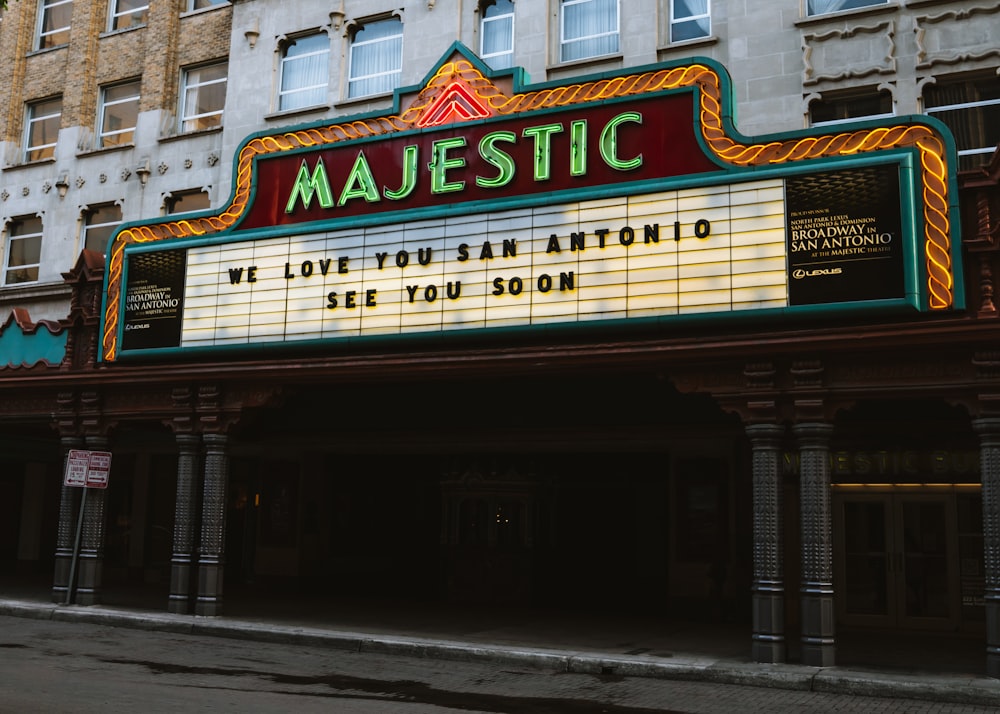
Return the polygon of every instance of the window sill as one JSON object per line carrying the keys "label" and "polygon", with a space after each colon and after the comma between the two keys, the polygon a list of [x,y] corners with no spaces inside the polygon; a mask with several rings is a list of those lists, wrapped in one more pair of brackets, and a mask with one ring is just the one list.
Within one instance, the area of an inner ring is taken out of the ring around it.
{"label": "window sill", "polygon": [[718,36],[710,35],[709,36],[690,39],[671,43],[657,47],[657,52],[664,52],[674,50],[682,49],[686,50],[692,47],[703,46],[709,46],[717,44],[720,41]]}
{"label": "window sill", "polygon": [[15,297],[19,300],[39,298],[60,297],[67,295],[71,292],[71,288],[62,281],[45,283],[37,281],[0,286],[0,301]]}
{"label": "window sill", "polygon": [[47,157],[49,158],[40,159],[7,165],[3,167],[4,172],[9,171],[23,169],[27,169],[33,167],[51,164],[54,164],[56,160],[55,157]]}
{"label": "window sill", "polygon": [[894,13],[899,10],[899,5],[895,3],[889,3],[891,4],[874,6],[829,13],[801,18],[794,22],[795,27],[802,27],[820,24],[825,22],[851,18]]}
{"label": "window sill", "polygon": [[125,28],[110,30],[100,33],[99,39],[104,39],[110,37],[127,34],[137,30],[145,29],[148,25],[144,23]]}
{"label": "window sill", "polygon": [[622,61],[624,56],[621,52],[607,54],[555,63],[548,66],[546,71],[559,71],[594,65],[611,61]]}
{"label": "window sill", "polygon": [[97,155],[102,155],[117,152],[127,151],[136,148],[132,142],[128,144],[124,144],[106,147],[91,149],[84,151],[80,151],[76,153],[77,158],[82,158]]}
{"label": "window sill", "polygon": [[395,91],[391,91],[355,97],[346,98],[335,103],[335,108],[346,108],[374,101],[380,101],[388,99],[392,99]]}
{"label": "window sill", "polygon": [[205,135],[217,134],[223,132],[223,127],[220,125],[212,128],[196,130],[185,132],[179,132],[172,134],[160,136],[158,142],[165,143],[189,139]]}
{"label": "window sill", "polygon": [[59,50],[68,48],[68,42],[63,44],[57,45],[52,47],[40,48],[34,49],[26,55],[29,57],[41,55]]}
{"label": "window sill", "polygon": [[331,107],[327,104],[319,104],[300,108],[281,110],[277,112],[271,113],[264,116],[264,121],[278,121],[286,119],[290,117],[319,112],[327,112]]}

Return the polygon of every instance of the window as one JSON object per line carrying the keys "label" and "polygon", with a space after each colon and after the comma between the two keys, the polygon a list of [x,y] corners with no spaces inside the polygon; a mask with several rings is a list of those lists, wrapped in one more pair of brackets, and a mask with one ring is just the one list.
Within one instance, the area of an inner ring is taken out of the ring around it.
{"label": "window", "polygon": [[40,262],[40,254],[42,235],[42,219],[36,216],[16,219],[10,224],[6,251],[4,255],[3,278],[3,285],[11,285],[37,282]]}
{"label": "window", "polygon": [[709,37],[711,33],[710,0],[672,0],[671,5],[670,32],[670,42],[674,43],[695,39]]}
{"label": "window", "polygon": [[176,214],[209,209],[211,206],[208,193],[203,190],[188,190],[173,192],[167,198],[165,204],[166,214]]}
{"label": "window", "polygon": [[122,220],[121,207],[115,204],[109,204],[93,208],[85,215],[83,248],[104,254],[109,240]]}
{"label": "window", "polygon": [[149,5],[147,0],[112,0],[110,30],[120,30],[147,24]]}
{"label": "window", "polygon": [[139,107],[139,99],[140,81],[135,81],[102,88],[98,132],[100,148],[125,145],[133,142]]}
{"label": "window", "polygon": [[927,114],[943,121],[953,133],[958,150],[960,170],[976,168],[988,163],[1000,140],[1000,79],[996,75],[953,81],[942,81],[924,88],[924,107]]}
{"label": "window", "polygon": [[889,91],[872,89],[840,94],[824,95],[821,99],[815,100],[809,104],[810,125],[815,127],[839,123],[855,119],[869,119],[890,117],[894,115],[892,97]]}
{"label": "window", "polygon": [[514,7],[511,0],[489,0],[482,5],[481,36],[481,48],[480,57],[495,69],[509,68],[512,64],[513,54]]}
{"label": "window", "polygon": [[808,0],[807,5],[807,11],[810,16],[830,13],[867,7],[887,4],[889,0]]}
{"label": "window", "polygon": [[619,15],[618,0],[561,0],[560,13],[560,61],[569,61],[619,52]]}
{"label": "window", "polygon": [[281,62],[281,75],[279,93],[279,110],[286,110],[325,104],[327,99],[330,43],[328,35],[323,32],[291,39],[284,47]]}
{"label": "window", "polygon": [[353,34],[350,51],[350,69],[348,97],[358,97],[389,92],[399,86],[401,76],[402,56],[402,22],[397,18],[388,18],[359,26]]}
{"label": "window", "polygon": [[72,10],[72,0],[41,0],[39,6],[38,49],[45,49],[67,44],[69,40],[69,36]]}
{"label": "window", "polygon": [[187,11],[193,11],[220,5],[228,4],[229,0],[186,0],[186,7]]}
{"label": "window", "polygon": [[181,131],[188,132],[213,128],[221,125],[226,96],[228,65],[227,61],[219,63],[185,70],[183,76],[181,99]]}
{"label": "window", "polygon": [[30,161],[52,158],[54,154],[61,122],[61,114],[62,102],[61,98],[55,98],[28,105],[25,147],[25,160]]}

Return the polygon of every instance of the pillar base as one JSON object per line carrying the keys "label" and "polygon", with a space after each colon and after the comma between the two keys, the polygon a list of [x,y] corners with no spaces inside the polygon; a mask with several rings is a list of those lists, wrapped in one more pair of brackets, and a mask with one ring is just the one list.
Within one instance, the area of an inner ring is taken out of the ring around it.
{"label": "pillar base", "polygon": [[199,569],[198,588],[198,594],[195,605],[195,614],[201,616],[217,616],[222,614],[223,592],[223,564],[202,564]]}
{"label": "pillar base", "polygon": [[753,617],[752,660],[760,663],[784,663],[786,659],[786,645],[784,621],[784,593],[772,591],[768,592],[755,592],[753,596]]}

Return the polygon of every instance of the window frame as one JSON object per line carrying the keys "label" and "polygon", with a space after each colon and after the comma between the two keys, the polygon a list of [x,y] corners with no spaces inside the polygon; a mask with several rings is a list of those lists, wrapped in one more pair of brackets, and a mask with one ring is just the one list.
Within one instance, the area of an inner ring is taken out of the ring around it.
{"label": "window frame", "polygon": [[[322,30],[297,35],[289,38],[281,44],[278,79],[277,111],[292,111],[327,104],[329,93],[329,65],[331,50],[331,39],[328,33]],[[287,90],[283,88],[288,69],[292,64],[319,55],[325,55],[327,71],[323,73],[324,82],[303,87],[295,87]],[[297,42],[312,38],[321,38],[325,40],[325,49],[307,52],[301,55],[288,56],[289,49],[293,48]],[[322,89],[322,101],[285,106],[285,98],[297,95]]]}
{"label": "window frame", "polygon": [[[979,74],[963,78],[959,77],[943,78],[925,86],[921,93],[924,114],[931,116],[940,113],[1000,106],[1000,95],[993,99],[955,102],[933,106],[927,106],[927,89],[931,87],[942,89],[951,86],[962,85],[968,87],[991,81],[1000,87],[1000,79],[995,75],[985,75]],[[961,139],[962,132],[954,130],[944,119],[937,119],[950,128],[955,138],[956,147],[960,171],[964,157],[972,157],[982,155],[992,155],[997,149],[997,144],[961,149],[958,145]],[[976,123],[981,126],[987,126],[985,115]],[[988,160],[979,163],[985,164]]]}
{"label": "window frame", "polygon": [[[140,107],[141,89],[141,79],[135,79],[127,81],[104,85],[100,88],[98,112],[98,123],[96,135],[98,147],[102,149],[134,145]],[[107,114],[108,108],[123,105],[134,102],[136,122],[131,127],[111,130],[106,130]],[[109,101],[106,94],[111,90],[124,88],[135,84],[135,94]],[[119,140],[112,143],[106,141],[106,137],[118,137],[130,133],[129,140]]]}
{"label": "window frame", "polygon": [[[706,12],[701,14],[693,14],[678,18],[675,11],[679,0],[670,0],[669,23],[669,40],[670,44],[674,44],[702,40],[712,36],[712,22],[711,17],[712,5],[711,0],[706,0]],[[695,36],[678,39],[674,37],[675,28],[680,25],[690,23],[694,23],[697,27],[697,21],[701,19],[708,19],[708,29],[702,34]]]}
{"label": "window frame", "polygon": [[[348,55],[347,96],[350,99],[381,95],[393,91],[401,85],[403,49],[403,22],[399,16],[394,15],[373,18],[357,22],[351,29]],[[397,69],[382,71],[360,76],[353,76],[356,65],[355,50],[360,47],[368,47],[382,43],[392,42],[399,39],[399,51]],[[398,33],[368,40],[357,41],[357,34],[372,26],[390,22],[395,23],[399,29]],[[390,89],[359,93],[355,92],[355,88],[362,82],[370,81],[377,78],[395,76],[395,81]]]}
{"label": "window frame", "polygon": [[[480,4],[480,58],[493,69],[503,69],[511,67],[513,63],[515,23],[515,12],[513,0],[504,0],[510,3],[510,11],[493,17],[486,17],[490,9],[496,7],[498,0],[488,0]],[[488,53],[486,51],[487,27],[502,20],[509,20],[510,26],[510,43],[507,51]],[[496,63],[496,58],[505,58],[506,62]]]}
{"label": "window frame", "polygon": [[808,110],[809,124],[811,128],[829,127],[851,122],[894,118],[896,114],[894,97],[889,90],[876,87],[868,87],[874,89],[874,93],[860,88],[854,91],[846,91],[839,93],[829,93],[825,96],[821,93],[818,100],[832,106],[846,107],[847,103],[860,101],[869,98],[876,98],[880,101],[887,96],[890,111],[871,114],[860,114],[833,119],[817,121],[813,121],[813,106],[816,102],[815,98],[809,102]]}
{"label": "window frame", "polygon": [[[38,7],[38,13],[35,40],[37,50],[42,50],[65,46],[69,41],[69,35],[72,25],[72,0],[40,0]],[[54,9],[65,5],[70,5],[70,17],[66,25],[47,31],[45,29],[46,19]],[[64,41],[50,42],[46,39],[55,36],[60,36],[64,32],[66,36]]]}
{"label": "window frame", "polygon": [[[231,4],[229,0],[185,0],[185,12],[189,13],[203,10],[207,10],[212,8]],[[199,7],[197,3],[203,3]]]}
{"label": "window frame", "polygon": [[[226,60],[201,64],[182,68],[181,75],[179,118],[178,128],[181,133],[190,133],[218,128],[222,126],[228,85],[228,58]],[[216,110],[195,114],[188,114],[189,96],[190,90],[195,90],[195,102],[197,106],[201,88],[218,85],[223,84],[222,105]],[[221,66],[223,73],[221,78],[199,81],[193,84],[188,81],[192,74]],[[200,125],[203,120],[209,117],[217,117],[217,121],[205,126]],[[198,122],[197,126],[186,126],[192,122]]]}
{"label": "window frame", "polygon": [[[17,286],[38,283],[41,262],[41,251],[44,232],[44,226],[41,216],[28,216],[16,217],[8,224],[6,234],[6,243],[4,247],[3,266],[0,275],[0,286]],[[39,256],[37,263],[22,263],[11,266],[10,261],[14,243],[37,239],[37,249]],[[12,282],[8,280],[9,273],[18,270],[35,271],[34,279],[17,280]],[[16,227],[29,221],[37,221],[38,231],[19,234],[15,231]]]}
{"label": "window frame", "polygon": [[[146,3],[130,10],[120,11],[120,4],[123,0],[112,0],[109,4],[109,15],[108,32],[122,31],[144,26],[148,23],[148,18],[150,10],[150,6],[148,0]],[[123,26],[119,24],[120,19],[130,16],[129,24]],[[141,18],[137,21],[132,21],[131,16],[138,14],[142,13]]]}
{"label": "window frame", "polygon": [[[23,161],[28,162],[39,161],[54,158],[58,142],[58,135],[61,128],[62,96],[29,102],[26,108],[26,120],[25,124]],[[32,131],[35,126],[51,119],[55,119],[55,137],[52,142],[41,144],[32,144]],[[58,102],[58,111],[40,116],[35,115],[36,110],[43,105]],[[37,152],[42,152],[33,156]]]}
{"label": "window frame", "polygon": [[[813,2],[816,0],[806,0],[806,16],[810,18],[823,16],[840,12],[846,12],[856,10],[861,10],[890,4],[890,0],[842,0],[846,4],[852,4],[852,7],[839,7],[830,9],[818,10],[813,10]],[[832,4],[838,2],[838,0],[833,0]]]}
{"label": "window frame", "polygon": [[[85,211],[83,223],[82,248],[99,252],[103,254],[107,244],[107,240],[114,232],[114,228],[122,224],[123,220],[121,205],[117,203],[106,203],[90,207]],[[89,248],[91,231],[97,231],[110,228],[104,239],[104,243],[99,250],[95,248]],[[116,209],[118,217],[117,220],[92,223],[92,218],[100,212],[107,209]]]}
{"label": "window frame", "polygon": [[[613,56],[621,52],[621,0],[612,0],[615,4],[615,30],[598,34],[567,38],[566,33],[566,8],[579,5],[595,4],[601,0],[558,0],[559,30],[559,62],[585,61],[590,59]],[[592,41],[611,36],[615,37],[615,49],[597,54],[590,54],[579,56],[568,56],[567,47],[572,43],[581,43],[585,41]]]}

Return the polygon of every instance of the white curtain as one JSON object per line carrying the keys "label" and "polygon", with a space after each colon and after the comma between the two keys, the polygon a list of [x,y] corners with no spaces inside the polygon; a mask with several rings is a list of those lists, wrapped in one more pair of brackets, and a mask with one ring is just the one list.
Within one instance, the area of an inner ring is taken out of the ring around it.
{"label": "white curtain", "polygon": [[619,50],[618,0],[563,0],[561,8],[562,16],[561,61],[567,61],[614,53]]}
{"label": "white curtain", "polygon": [[510,67],[513,59],[513,27],[514,21],[512,0],[498,0],[486,9],[482,22],[482,43],[481,54],[491,67],[498,69]]}
{"label": "white curtain", "polygon": [[835,12],[842,10],[885,4],[889,1],[887,0],[808,0],[808,15],[817,15]]}
{"label": "white curtain", "polygon": [[709,11],[709,0],[673,0],[672,7],[671,30],[670,42],[676,42],[710,36],[711,31],[711,23]]}
{"label": "white curtain", "polygon": [[327,99],[329,64],[329,38],[324,32],[295,39],[287,46],[282,63],[282,69],[279,108],[283,110],[324,104]]}
{"label": "white curtain", "polygon": [[397,17],[371,23],[356,32],[351,46],[349,93],[351,97],[363,96],[388,92],[399,86],[401,71],[402,47],[402,24]]}

